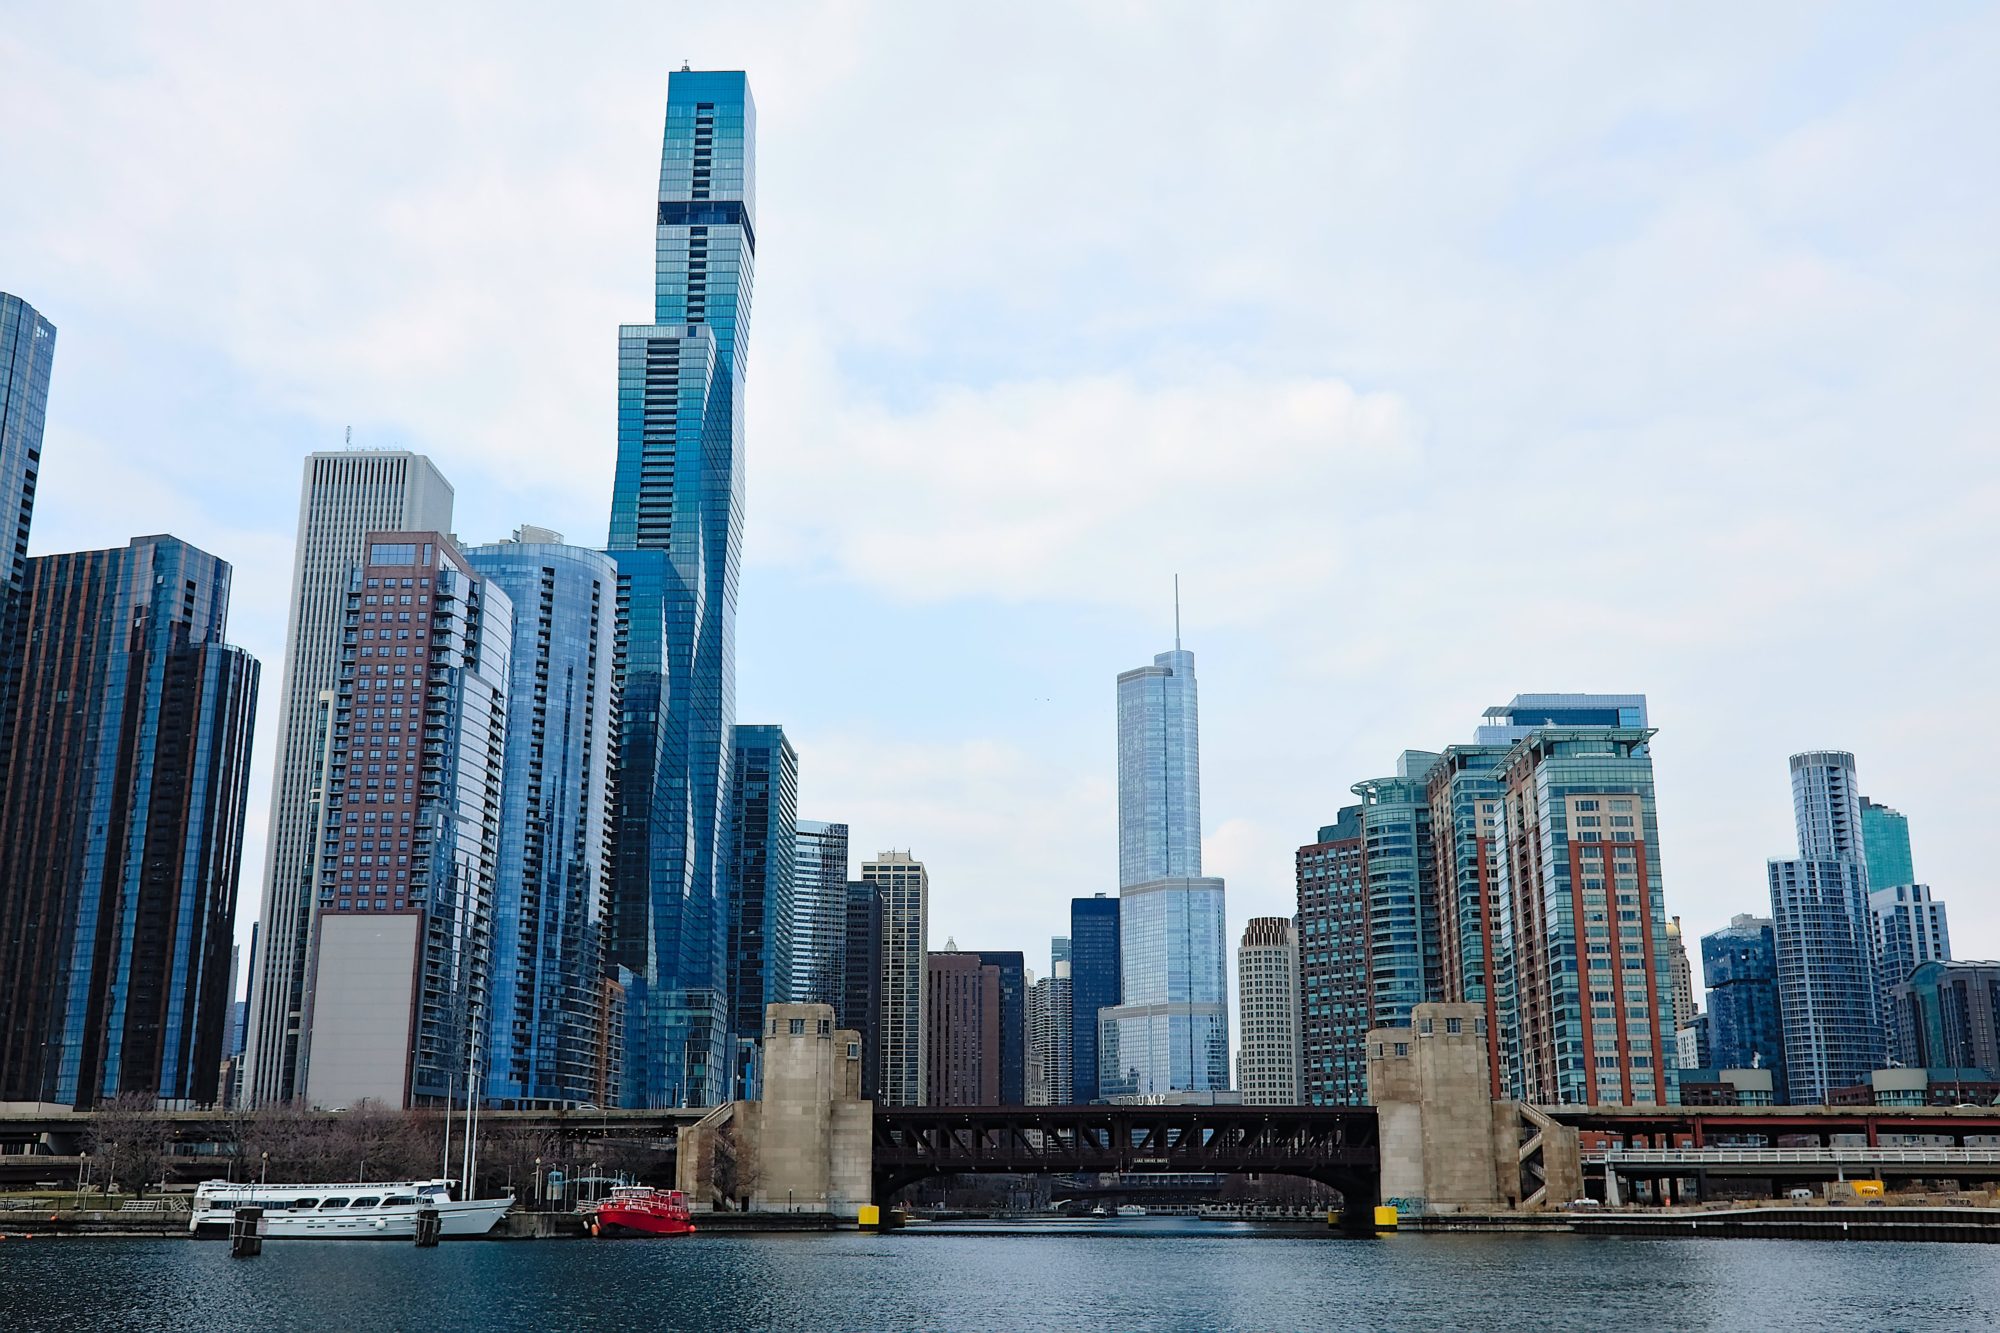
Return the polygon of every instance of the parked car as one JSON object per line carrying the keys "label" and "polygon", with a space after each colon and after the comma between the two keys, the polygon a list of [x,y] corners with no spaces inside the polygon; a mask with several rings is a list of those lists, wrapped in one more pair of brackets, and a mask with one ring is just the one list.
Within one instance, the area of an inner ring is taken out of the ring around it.
{"label": "parked car", "polygon": [[1602,1207],[1601,1201],[1588,1197],[1582,1197],[1573,1200],[1566,1206],[1570,1209],[1594,1209]]}

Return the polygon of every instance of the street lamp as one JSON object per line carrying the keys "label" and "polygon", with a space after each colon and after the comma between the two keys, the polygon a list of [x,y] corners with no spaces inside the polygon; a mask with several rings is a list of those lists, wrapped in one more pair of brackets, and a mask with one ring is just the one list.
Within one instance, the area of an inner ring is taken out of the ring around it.
{"label": "street lamp", "polygon": [[535,1204],[537,1212],[541,1210],[542,1198],[542,1158],[538,1156],[534,1158],[535,1177]]}
{"label": "street lamp", "polygon": [[260,1187],[266,1183],[268,1178],[268,1159],[269,1155],[268,1151],[260,1152]]}

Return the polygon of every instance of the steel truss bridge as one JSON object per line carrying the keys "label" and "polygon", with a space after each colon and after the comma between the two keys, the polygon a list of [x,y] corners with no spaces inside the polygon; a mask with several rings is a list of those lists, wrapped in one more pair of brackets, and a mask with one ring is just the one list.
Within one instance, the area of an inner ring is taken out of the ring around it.
{"label": "steel truss bridge", "polygon": [[1324,1183],[1341,1193],[1343,1220],[1370,1223],[1379,1192],[1379,1140],[1376,1112],[1365,1107],[1137,1106],[985,1107],[877,1107],[872,1131],[874,1198],[884,1202],[911,1184],[930,1177],[961,1174],[1285,1174]]}

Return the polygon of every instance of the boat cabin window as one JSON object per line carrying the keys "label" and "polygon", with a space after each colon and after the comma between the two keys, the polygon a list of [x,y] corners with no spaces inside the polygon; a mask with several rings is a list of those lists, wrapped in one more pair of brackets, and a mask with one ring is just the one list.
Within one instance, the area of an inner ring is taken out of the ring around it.
{"label": "boat cabin window", "polygon": [[417,1202],[416,1196],[408,1195],[400,1195],[386,1197],[383,1202],[384,1207],[395,1207],[414,1206]]}
{"label": "boat cabin window", "polygon": [[348,1197],[331,1197],[324,1200],[320,1205],[321,1210],[347,1207],[349,1201]]}
{"label": "boat cabin window", "polygon": [[296,1210],[313,1209],[319,1204],[316,1198],[307,1197],[290,1200],[289,1207]]}
{"label": "boat cabin window", "polygon": [[365,1196],[354,1199],[351,1208],[370,1208],[380,1206],[381,1196]]}

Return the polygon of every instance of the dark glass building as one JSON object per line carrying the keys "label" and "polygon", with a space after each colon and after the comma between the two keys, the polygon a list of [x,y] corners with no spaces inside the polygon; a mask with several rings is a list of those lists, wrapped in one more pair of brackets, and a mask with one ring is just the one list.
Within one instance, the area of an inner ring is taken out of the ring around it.
{"label": "dark glass building", "polygon": [[844,987],[838,1010],[840,1028],[858,1031],[862,1037],[862,1098],[877,1098],[880,1087],[881,1053],[880,1048],[883,960],[883,898],[881,886],[871,881],[854,879],[846,884]]}
{"label": "dark glass building", "polygon": [[228,564],[170,536],[147,536],[116,549],[37,557],[27,562],[17,608],[20,632],[4,788],[0,793],[0,1099],[89,1105],[129,1091],[177,1104],[215,1103],[230,1001],[231,955],[258,663],[224,641],[230,579]]}
{"label": "dark glass building", "polygon": [[748,1096],[755,1088],[755,1050],[764,1025],[765,1006],[792,1001],[798,755],[779,726],[740,725],[732,728],[732,771],[724,864],[728,918],[728,975],[732,1034],[738,1047],[736,1096]]}
{"label": "dark glass building", "polygon": [[1785,1075],[1785,1044],[1779,992],[1777,949],[1772,919],[1740,914],[1733,917],[1730,926],[1703,936],[1700,945],[1707,988],[1707,1011],[1703,1020],[1707,1028],[1709,1063],[1718,1070],[1765,1068],[1772,1071],[1772,1097],[1777,1104],[1788,1104],[1789,1092]]}
{"label": "dark glass building", "polygon": [[5,780],[7,709],[4,702],[11,687],[11,670],[18,653],[17,624],[8,619],[25,575],[30,527],[39,468],[56,331],[30,304],[0,291],[0,523],[12,521],[11,548],[0,585],[0,785]]}
{"label": "dark glass building", "polygon": [[1367,1105],[1366,1034],[1371,1025],[1368,912],[1368,896],[1362,867],[1363,851],[1362,806],[1342,807],[1334,824],[1320,827],[1315,842],[1298,848],[1295,857],[1301,1013],[1300,1033],[1303,1056],[1302,1100],[1315,1105]]}
{"label": "dark glass building", "polygon": [[1000,1007],[999,1096],[1002,1104],[1012,1106],[1026,1104],[1026,1078],[1027,992],[1024,954],[1019,951],[976,951],[982,961],[1000,969]]}
{"label": "dark glass building", "polygon": [[617,703],[614,669],[616,570],[608,555],[564,544],[557,533],[523,527],[511,541],[473,548],[464,553],[472,569],[505,594],[514,607],[506,704],[507,719],[494,899],[494,953],[486,1046],[486,1098],[502,1106],[610,1104],[619,1091],[600,1068],[604,1025],[604,931],[610,881],[610,777]]}
{"label": "dark glass building", "polygon": [[1088,1104],[1100,1100],[1099,1011],[1121,1004],[1120,900],[1099,895],[1072,900],[1070,940],[1073,1017],[1072,1096],[1076,1104]]}
{"label": "dark glass building", "polygon": [[1894,1001],[1903,1044],[1914,1054],[1914,1068],[1981,1072],[1989,1080],[2000,1079],[2000,962],[1934,960],[1917,965],[1907,981],[1894,988]]}
{"label": "dark glass building", "polygon": [[794,1001],[804,1003],[825,1003],[839,1009],[843,1001],[846,972],[846,891],[849,862],[849,830],[846,824],[799,819],[796,823],[793,886],[792,980]]}

